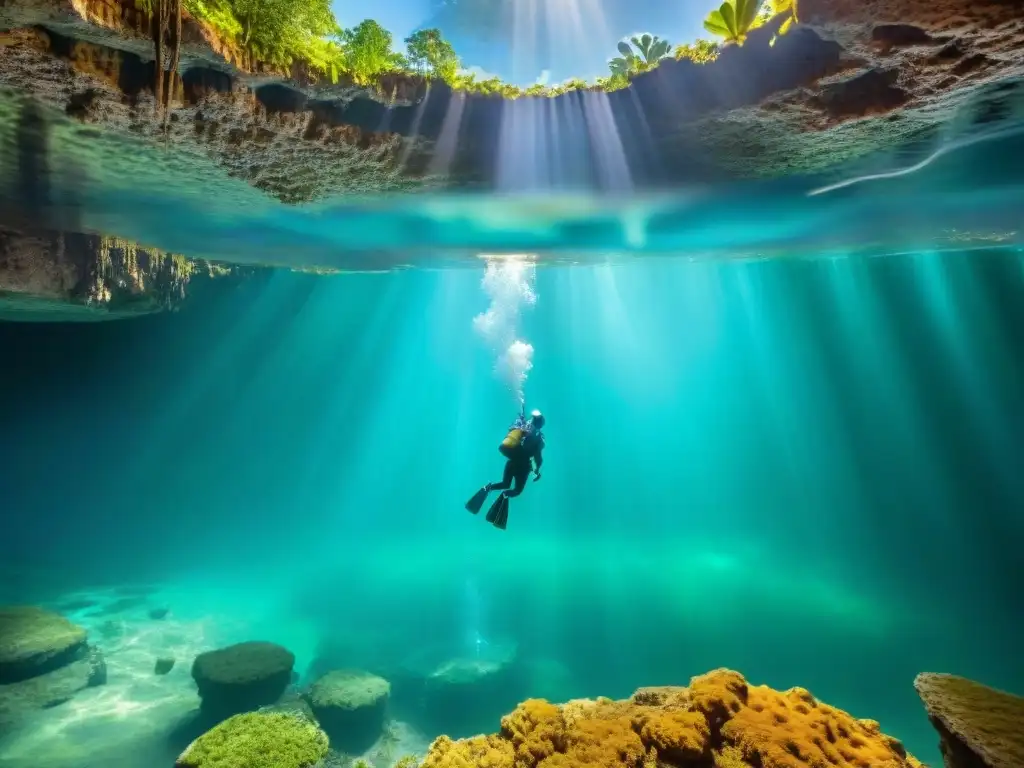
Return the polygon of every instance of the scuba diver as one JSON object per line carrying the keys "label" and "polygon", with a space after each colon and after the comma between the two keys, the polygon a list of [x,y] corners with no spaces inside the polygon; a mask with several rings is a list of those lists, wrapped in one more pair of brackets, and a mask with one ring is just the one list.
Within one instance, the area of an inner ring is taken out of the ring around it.
{"label": "scuba diver", "polygon": [[501,481],[485,485],[466,503],[466,509],[475,515],[479,512],[489,493],[493,490],[501,490],[500,494],[488,511],[486,519],[496,527],[505,530],[507,522],[509,499],[522,493],[531,470],[535,473],[534,482],[541,478],[540,470],[543,462],[544,439],[541,429],[546,421],[539,410],[532,411],[530,418],[526,418],[525,409],[511,426],[507,435],[500,445],[499,450],[507,459]]}

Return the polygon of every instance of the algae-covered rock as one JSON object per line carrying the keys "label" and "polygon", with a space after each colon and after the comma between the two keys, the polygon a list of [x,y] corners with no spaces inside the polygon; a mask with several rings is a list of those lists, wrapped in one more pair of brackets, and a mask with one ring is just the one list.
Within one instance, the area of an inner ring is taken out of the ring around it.
{"label": "algae-covered rock", "polygon": [[0,683],[15,683],[58,669],[82,657],[86,652],[86,630],[60,615],[34,606],[0,607]]}
{"label": "algae-covered rock", "polygon": [[717,670],[693,679],[689,687],[641,689],[630,700],[576,700],[560,706],[536,698],[524,702],[502,719],[500,733],[455,741],[445,736],[434,741],[421,768],[463,768],[486,765],[490,768],[535,768],[540,764],[562,768],[592,768],[631,765],[714,766],[718,768],[803,768],[814,765],[840,768],[921,768],[896,739],[881,733],[876,722],[854,718],[846,712],[817,701],[807,690],[796,688],[781,693],[765,686],[749,686],[740,674],[729,670]]}
{"label": "algae-covered rock", "polygon": [[314,723],[295,715],[279,713],[245,713],[231,717],[196,739],[176,761],[175,768],[312,768],[324,758],[328,751],[328,738]]}
{"label": "algae-covered rock", "polygon": [[358,753],[372,745],[380,735],[383,727],[387,704],[390,693],[390,683],[382,678],[365,672],[350,670],[337,670],[324,675],[312,685],[306,696],[314,715],[330,739],[332,748],[351,753]]}
{"label": "algae-covered rock", "polygon": [[282,646],[268,642],[255,641],[238,644],[198,655],[192,666],[192,676],[198,687],[204,712],[216,716],[226,716],[256,709],[274,702],[281,696],[290,682],[294,663],[294,655]]}
{"label": "algae-covered rock", "polygon": [[915,680],[915,687],[923,701],[931,721],[940,734],[940,747],[947,768],[1019,768],[1024,765],[1024,697],[1016,696],[961,677],[947,674],[922,673]]}

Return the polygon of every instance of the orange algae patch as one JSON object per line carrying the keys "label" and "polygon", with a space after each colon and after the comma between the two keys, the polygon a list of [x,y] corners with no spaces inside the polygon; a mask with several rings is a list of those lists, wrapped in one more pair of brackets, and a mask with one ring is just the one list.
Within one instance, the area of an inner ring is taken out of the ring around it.
{"label": "orange algae patch", "polygon": [[749,688],[747,706],[733,716],[721,730],[725,741],[737,747],[747,762],[765,768],[900,768],[910,765],[900,741],[879,733],[877,723],[857,720],[843,711],[817,702],[809,692],[800,688],[781,693],[765,686]]}
{"label": "orange algae patch", "polygon": [[706,717],[701,712],[677,711],[652,716],[642,715],[635,717],[634,723],[638,725],[642,743],[653,748],[658,756],[679,765],[698,761],[706,757],[710,749],[710,731]]}
{"label": "orange algae patch", "polygon": [[420,768],[512,768],[514,764],[514,752],[511,744],[497,736],[481,736],[455,741],[446,736],[441,736],[433,742]]}
{"label": "orange algae patch", "polygon": [[502,719],[501,734],[455,742],[442,736],[431,748],[422,768],[696,768],[919,768],[921,764],[907,755],[899,741],[881,733],[877,722],[856,719],[841,710],[820,703],[806,690],[798,687],[782,693],[765,686],[749,686],[741,674],[721,668],[692,679],[689,686],[642,688],[626,701],[578,700],[559,706],[543,700],[528,700]]}

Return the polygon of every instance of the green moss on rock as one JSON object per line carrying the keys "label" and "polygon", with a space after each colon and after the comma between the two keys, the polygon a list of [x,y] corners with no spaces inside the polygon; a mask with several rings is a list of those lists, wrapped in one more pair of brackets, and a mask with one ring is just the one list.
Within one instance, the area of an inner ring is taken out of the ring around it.
{"label": "green moss on rock", "polygon": [[86,652],[86,631],[61,615],[35,606],[0,607],[0,683],[10,683],[22,681],[57,669],[78,659],[80,655]]}
{"label": "green moss on rock", "polygon": [[176,761],[175,768],[311,768],[326,756],[328,749],[328,739],[322,731],[309,721],[293,715],[278,713],[248,713],[234,716],[218,725],[195,740]]}

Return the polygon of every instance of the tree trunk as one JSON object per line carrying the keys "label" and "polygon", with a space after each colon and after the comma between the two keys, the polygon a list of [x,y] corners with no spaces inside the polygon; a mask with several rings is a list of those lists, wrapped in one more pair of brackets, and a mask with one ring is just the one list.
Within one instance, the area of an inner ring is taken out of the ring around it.
{"label": "tree trunk", "polygon": [[[177,84],[177,72],[180,61],[180,50],[182,34],[182,0],[155,0],[151,23],[152,35],[155,47],[154,78],[154,95],[157,111],[164,111],[166,117]],[[170,50],[165,56],[165,40],[170,36]],[[165,59],[169,66],[165,70]],[[174,20],[173,28],[171,24],[172,16]]]}
{"label": "tree trunk", "polygon": [[163,103],[163,95],[162,91],[163,83],[164,38],[163,17],[163,6],[166,0],[155,0],[151,17],[151,32],[155,47],[154,76],[154,88],[155,108],[159,111]]}

